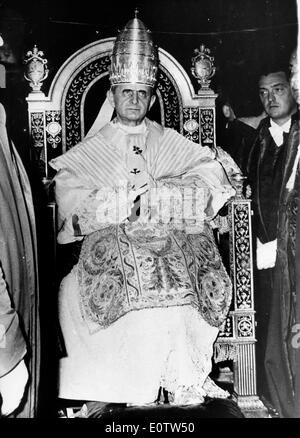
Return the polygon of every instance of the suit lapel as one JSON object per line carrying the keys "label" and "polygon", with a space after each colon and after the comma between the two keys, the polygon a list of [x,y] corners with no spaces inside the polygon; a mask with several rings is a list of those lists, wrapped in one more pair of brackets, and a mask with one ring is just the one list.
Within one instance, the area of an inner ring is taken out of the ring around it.
{"label": "suit lapel", "polygon": [[262,208],[260,194],[261,172],[261,168],[266,152],[272,141],[272,138],[269,131],[268,127],[269,123],[269,118],[260,131],[258,139],[259,143],[259,152],[257,166],[257,200],[258,211],[262,225],[268,240],[268,235],[267,230],[262,212]]}
{"label": "suit lapel", "polygon": [[280,197],[282,197],[288,180],[292,172],[293,167],[294,163],[297,153],[299,142],[299,128],[297,125],[298,121],[294,121],[291,127],[287,142],[284,160],[284,166],[282,184]]}

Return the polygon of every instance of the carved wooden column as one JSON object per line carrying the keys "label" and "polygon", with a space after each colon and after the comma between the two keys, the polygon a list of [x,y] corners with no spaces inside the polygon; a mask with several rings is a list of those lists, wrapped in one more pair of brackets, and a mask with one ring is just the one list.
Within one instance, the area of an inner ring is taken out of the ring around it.
{"label": "carved wooden column", "polygon": [[256,379],[255,334],[255,317],[254,302],[253,271],[253,258],[252,239],[251,216],[252,215],[251,206],[250,193],[247,193],[245,198],[242,193],[244,176],[237,174],[235,180],[235,185],[237,192],[235,197],[230,204],[229,212],[230,230],[230,241],[231,274],[234,294],[233,309],[231,313],[232,318],[233,340],[236,344],[236,353],[234,359],[234,396],[236,397],[238,405],[244,410],[265,410],[265,407],[257,395]]}

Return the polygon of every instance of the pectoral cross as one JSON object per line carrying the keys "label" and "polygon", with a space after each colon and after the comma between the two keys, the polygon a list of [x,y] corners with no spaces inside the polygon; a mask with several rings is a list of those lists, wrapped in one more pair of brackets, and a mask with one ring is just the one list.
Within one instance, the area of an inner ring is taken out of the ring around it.
{"label": "pectoral cross", "polygon": [[134,151],[137,155],[142,154],[142,149],[138,148],[140,147],[134,146],[133,147],[133,153]]}
{"label": "pectoral cross", "polygon": [[141,173],[139,172],[141,171],[136,168],[135,168],[131,171],[129,172],[135,175],[139,173]]}

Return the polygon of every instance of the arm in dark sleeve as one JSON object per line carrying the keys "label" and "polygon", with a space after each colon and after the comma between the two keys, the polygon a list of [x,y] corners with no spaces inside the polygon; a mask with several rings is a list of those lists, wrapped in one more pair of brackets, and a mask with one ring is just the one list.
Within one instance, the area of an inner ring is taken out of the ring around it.
{"label": "arm in dark sleeve", "polygon": [[256,130],[252,127],[242,122],[236,119],[228,123],[228,126],[225,132],[226,133],[225,140],[225,150],[230,154],[237,164],[241,170],[244,175],[246,174],[246,169],[250,151],[253,145],[256,135]]}
{"label": "arm in dark sleeve", "polygon": [[239,133],[238,137],[239,145],[237,152],[237,160],[238,164],[241,169],[243,174],[247,174],[247,166],[250,154],[257,134],[256,129],[238,120],[236,120],[237,129]]}

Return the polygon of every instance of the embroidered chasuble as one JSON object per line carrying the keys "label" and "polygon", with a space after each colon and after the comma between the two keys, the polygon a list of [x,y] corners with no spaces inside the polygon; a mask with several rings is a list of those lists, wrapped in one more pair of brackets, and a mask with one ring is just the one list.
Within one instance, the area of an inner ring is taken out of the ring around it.
{"label": "embroidered chasuble", "polygon": [[[148,308],[190,304],[196,307],[208,323],[219,327],[226,317],[231,298],[231,284],[222,263],[209,226],[205,224],[201,233],[187,234],[184,229],[177,229],[166,224],[125,222],[114,225],[108,224],[100,230],[94,231],[99,226],[95,212],[98,199],[93,190],[81,204],[73,207],[73,223],[75,214],[81,233],[86,234],[89,228],[92,232],[85,238],[78,265],[78,275],[82,315],[91,331],[106,327],[129,311]],[[173,184],[179,186],[188,177],[206,192],[212,187],[216,191],[217,180],[204,169],[210,166],[208,159],[217,167],[218,163],[211,160],[213,153],[207,148],[197,147],[197,157],[194,157],[194,169],[189,162],[186,167],[179,166],[179,155],[183,164],[184,139],[170,129],[171,138],[157,148],[158,142],[150,138],[150,145],[146,143],[150,132],[145,122],[141,125],[133,128],[111,123],[108,128],[111,134],[109,147],[114,154],[115,164],[109,168],[106,175],[105,167],[99,166],[94,144],[92,142],[92,153],[95,153],[95,176],[92,180],[97,184],[100,178],[113,174],[114,187],[124,180],[132,192],[146,184],[153,185],[156,181],[168,181],[171,175]],[[232,191],[229,185],[224,187],[218,186],[220,194],[227,196]],[[86,156],[71,171],[80,174],[82,163],[86,163]],[[72,164],[67,155],[53,161],[63,161],[67,158],[66,163]],[[134,196],[128,202],[125,217],[129,214],[129,208],[132,204]],[[73,155],[84,150],[76,147]],[[110,197],[104,201],[109,209]],[[100,159],[104,165],[106,157],[101,155]],[[179,169],[176,174],[172,175],[172,168]],[[104,172],[97,171],[103,168]],[[197,161],[199,169],[197,173]]]}

